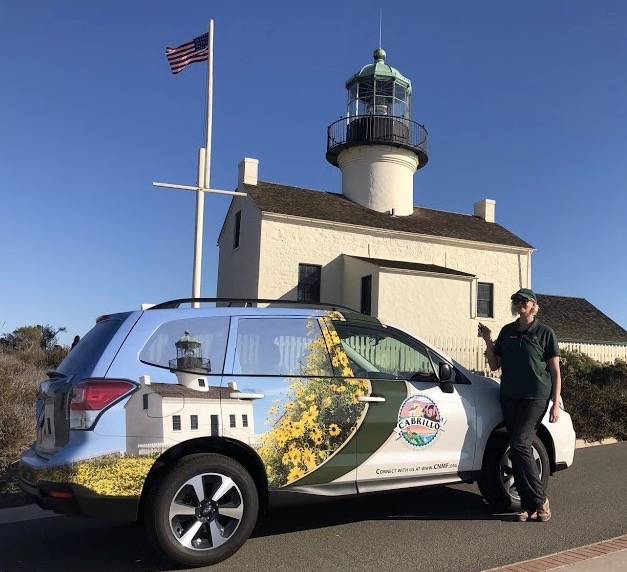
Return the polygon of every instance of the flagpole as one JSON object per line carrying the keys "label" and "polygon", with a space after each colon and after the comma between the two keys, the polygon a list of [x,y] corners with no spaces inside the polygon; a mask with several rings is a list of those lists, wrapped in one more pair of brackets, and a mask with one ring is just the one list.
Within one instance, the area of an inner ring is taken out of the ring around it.
{"label": "flagpole", "polygon": [[[210,20],[208,30],[208,48],[207,101],[207,119],[205,148],[200,150],[198,169],[198,186],[201,190],[210,188],[210,165],[211,153],[212,119],[213,77],[213,20]],[[202,248],[203,233],[204,191],[198,190],[196,200],[196,210],[194,256],[192,287],[192,298],[200,298],[201,292]]]}

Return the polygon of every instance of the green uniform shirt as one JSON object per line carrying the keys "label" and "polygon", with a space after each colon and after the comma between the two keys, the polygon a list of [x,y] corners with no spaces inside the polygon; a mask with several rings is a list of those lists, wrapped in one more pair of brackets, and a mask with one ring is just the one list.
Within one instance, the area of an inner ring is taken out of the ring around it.
{"label": "green uniform shirt", "polygon": [[548,399],[551,394],[552,384],[547,362],[551,358],[560,355],[557,339],[552,329],[535,319],[529,328],[522,332],[517,329],[518,321],[505,325],[502,329],[494,345],[494,353],[501,358],[502,377],[501,382],[501,392],[505,397],[528,399]]}

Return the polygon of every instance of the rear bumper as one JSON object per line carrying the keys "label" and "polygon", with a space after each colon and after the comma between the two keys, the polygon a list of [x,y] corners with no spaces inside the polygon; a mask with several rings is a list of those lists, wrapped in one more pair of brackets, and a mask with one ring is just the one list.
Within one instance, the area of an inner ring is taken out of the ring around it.
{"label": "rear bumper", "polygon": [[48,482],[43,481],[36,484],[33,484],[20,477],[19,484],[22,489],[37,505],[46,510],[50,510],[56,513],[74,516],[83,516],[118,521],[136,521],[138,516],[139,499],[134,497],[121,497],[99,496],[79,485]]}
{"label": "rear bumper", "polygon": [[[110,488],[118,480],[115,474],[107,471],[108,465],[87,465],[85,469],[91,469],[95,479],[95,486],[88,488],[89,479],[77,482],[77,467],[82,460],[59,454],[54,458],[47,459],[37,454],[33,446],[22,454],[19,464],[19,483],[23,491],[37,504],[41,507],[61,514],[94,517],[122,521],[137,521],[141,490],[136,491],[126,487]],[[70,453],[66,447],[63,452]],[[112,493],[107,493],[108,488]]]}

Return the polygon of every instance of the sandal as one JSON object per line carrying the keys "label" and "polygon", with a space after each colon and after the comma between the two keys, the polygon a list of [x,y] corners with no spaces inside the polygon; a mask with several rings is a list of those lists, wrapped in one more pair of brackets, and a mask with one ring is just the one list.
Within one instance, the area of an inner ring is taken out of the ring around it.
{"label": "sandal", "polygon": [[526,510],[519,513],[518,513],[516,517],[519,522],[525,522],[531,520],[535,520],[538,516],[536,511],[528,510]]}
{"label": "sandal", "polygon": [[537,508],[537,520],[543,522],[547,521],[552,517],[551,512],[548,497],[543,504]]}

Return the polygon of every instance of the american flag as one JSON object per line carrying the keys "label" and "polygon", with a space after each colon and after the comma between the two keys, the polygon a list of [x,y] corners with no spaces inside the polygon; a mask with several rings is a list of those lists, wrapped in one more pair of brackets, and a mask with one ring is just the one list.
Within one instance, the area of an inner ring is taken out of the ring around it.
{"label": "american flag", "polygon": [[189,64],[206,60],[208,59],[208,33],[206,33],[190,41],[175,48],[166,47],[166,56],[170,65],[173,74],[177,74]]}

